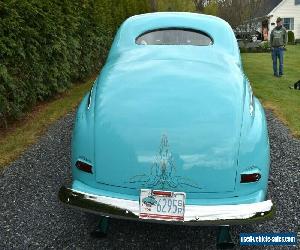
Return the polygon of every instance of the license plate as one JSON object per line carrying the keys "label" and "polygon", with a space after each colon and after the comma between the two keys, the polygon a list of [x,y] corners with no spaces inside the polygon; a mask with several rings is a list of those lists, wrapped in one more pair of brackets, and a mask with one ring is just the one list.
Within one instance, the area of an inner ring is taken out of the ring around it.
{"label": "license plate", "polygon": [[172,221],[184,221],[185,203],[186,194],[182,192],[177,192],[154,190],[146,189],[142,189],[140,195],[140,213],[139,217],[143,219],[150,219]]}

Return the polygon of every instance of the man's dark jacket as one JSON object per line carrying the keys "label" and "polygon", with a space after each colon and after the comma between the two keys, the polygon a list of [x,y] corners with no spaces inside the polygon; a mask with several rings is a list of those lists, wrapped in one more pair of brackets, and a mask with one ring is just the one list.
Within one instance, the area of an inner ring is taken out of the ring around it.
{"label": "man's dark jacket", "polygon": [[287,33],[286,29],[282,26],[278,26],[274,28],[271,33],[270,38],[271,47],[281,47],[286,45],[287,41]]}

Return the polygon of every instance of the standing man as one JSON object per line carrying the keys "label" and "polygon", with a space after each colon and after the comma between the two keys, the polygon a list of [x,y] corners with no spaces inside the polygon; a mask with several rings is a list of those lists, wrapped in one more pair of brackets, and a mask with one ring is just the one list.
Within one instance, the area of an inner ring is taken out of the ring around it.
{"label": "standing man", "polygon": [[[283,76],[283,59],[284,49],[286,45],[287,41],[287,34],[286,30],[283,26],[282,24],[282,20],[279,16],[276,21],[277,25],[272,31],[270,37],[270,41],[272,50],[272,54],[273,66],[274,76],[279,77]],[[279,59],[279,73],[278,75],[277,59]]]}

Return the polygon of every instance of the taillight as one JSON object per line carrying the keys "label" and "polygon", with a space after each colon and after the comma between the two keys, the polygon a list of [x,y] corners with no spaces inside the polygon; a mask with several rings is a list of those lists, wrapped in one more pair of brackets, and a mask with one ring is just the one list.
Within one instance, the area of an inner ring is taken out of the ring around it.
{"label": "taillight", "polygon": [[243,183],[247,183],[256,182],[260,180],[261,176],[261,174],[259,173],[252,173],[250,174],[241,174],[241,181],[239,182]]}
{"label": "taillight", "polygon": [[92,173],[92,166],[86,163],[81,161],[77,161],[75,165],[76,165],[76,167],[82,171],[89,173]]}

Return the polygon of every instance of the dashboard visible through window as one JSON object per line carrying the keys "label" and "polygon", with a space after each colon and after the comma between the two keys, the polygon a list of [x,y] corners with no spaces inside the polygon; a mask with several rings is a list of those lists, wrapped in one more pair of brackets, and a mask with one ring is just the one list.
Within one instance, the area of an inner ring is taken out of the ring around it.
{"label": "dashboard visible through window", "polygon": [[136,44],[141,45],[185,45],[204,46],[213,45],[213,39],[207,34],[203,32],[196,30],[192,29],[170,28],[166,28],[164,29],[159,29],[146,32],[142,34],[136,38]]}

